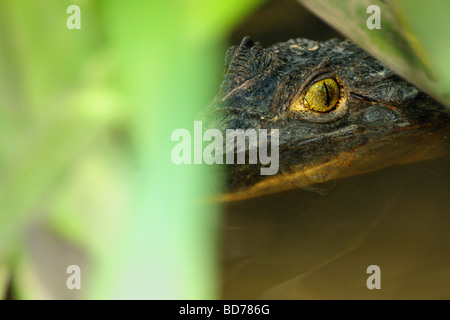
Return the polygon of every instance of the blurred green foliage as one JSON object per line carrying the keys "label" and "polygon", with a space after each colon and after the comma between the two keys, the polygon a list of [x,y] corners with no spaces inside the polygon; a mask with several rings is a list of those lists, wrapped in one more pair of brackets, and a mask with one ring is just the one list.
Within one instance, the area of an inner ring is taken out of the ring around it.
{"label": "blurred green foliage", "polygon": [[[80,298],[121,298],[192,299],[217,297],[217,237],[214,227],[220,217],[216,206],[200,207],[196,204],[200,198],[218,190],[221,181],[211,182],[209,169],[198,166],[176,166],[171,161],[171,132],[177,128],[193,129],[193,115],[211,99],[218,86],[226,44],[226,37],[231,28],[262,1],[258,0],[233,0],[221,1],[199,0],[68,1],[52,0],[3,0],[0,7],[0,295],[7,284],[11,272],[15,298],[59,298],[54,292],[49,292],[35,269],[29,243],[34,241],[29,231],[37,226],[65,241],[82,249],[88,262]],[[69,30],[66,26],[67,6],[77,4],[81,10],[81,30]],[[45,261],[51,269],[51,261]]]}
{"label": "blurred green foliage", "polygon": [[[447,33],[450,28],[450,21],[448,17],[450,10],[450,2],[445,0],[424,1],[420,0],[298,0],[322,19],[384,63],[400,75],[445,105],[450,108],[450,63],[448,58],[450,54],[450,43]],[[369,29],[366,24],[367,20],[373,13],[367,13],[367,8],[371,5],[376,5],[380,7],[381,29]]]}

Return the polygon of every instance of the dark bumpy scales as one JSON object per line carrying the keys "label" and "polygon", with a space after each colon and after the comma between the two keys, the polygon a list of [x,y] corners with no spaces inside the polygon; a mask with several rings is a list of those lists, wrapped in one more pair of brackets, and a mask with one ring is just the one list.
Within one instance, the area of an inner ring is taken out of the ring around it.
{"label": "dark bumpy scales", "polygon": [[[385,66],[349,41],[341,42],[335,39],[323,43],[299,38],[265,48],[246,37],[240,45],[230,48],[226,55],[224,79],[217,96],[206,112],[212,121],[208,125],[222,130],[229,129],[280,129],[280,167],[278,175],[286,175],[322,164],[342,154],[351,152],[362,147],[371,152],[378,152],[380,145],[404,143],[409,136],[413,140],[430,132],[448,128],[449,118],[443,107],[395,74]],[[314,83],[324,78],[334,78],[339,85],[341,100],[331,112],[319,113],[304,108],[298,109],[292,108],[292,104]],[[259,165],[228,165],[227,186],[229,192],[242,192],[269,177],[260,176]]]}

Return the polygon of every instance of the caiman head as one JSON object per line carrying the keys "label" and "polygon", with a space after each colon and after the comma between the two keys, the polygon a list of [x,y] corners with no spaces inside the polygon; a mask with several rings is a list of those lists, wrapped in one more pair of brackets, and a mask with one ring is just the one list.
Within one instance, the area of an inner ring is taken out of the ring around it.
{"label": "caiman head", "polygon": [[220,129],[225,134],[226,129],[267,129],[269,144],[275,128],[279,131],[279,169],[276,175],[261,175],[261,164],[226,164],[226,189],[220,200],[227,201],[239,200],[299,187],[306,188],[351,175],[373,171],[387,166],[422,160],[442,155],[448,148],[450,117],[446,109],[428,96],[395,74],[385,66],[349,41],[332,40],[324,42],[298,39],[276,44],[266,49],[246,37],[241,44],[230,48],[227,53],[224,79],[217,96],[206,110],[209,119],[208,127]]}

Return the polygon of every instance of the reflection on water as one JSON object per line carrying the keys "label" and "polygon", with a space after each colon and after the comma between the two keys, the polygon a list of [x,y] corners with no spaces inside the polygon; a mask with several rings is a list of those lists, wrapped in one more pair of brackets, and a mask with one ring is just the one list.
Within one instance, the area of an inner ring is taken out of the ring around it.
{"label": "reflection on water", "polygon": [[[225,218],[221,228],[223,248],[223,297],[229,299],[383,299],[450,298],[450,157],[446,157],[412,164],[391,167],[372,173],[339,180],[336,186],[325,196],[302,190],[294,190],[251,200],[227,204],[225,211]],[[369,276],[366,271],[369,265],[378,265],[381,269],[381,290],[369,290],[365,283]]]}

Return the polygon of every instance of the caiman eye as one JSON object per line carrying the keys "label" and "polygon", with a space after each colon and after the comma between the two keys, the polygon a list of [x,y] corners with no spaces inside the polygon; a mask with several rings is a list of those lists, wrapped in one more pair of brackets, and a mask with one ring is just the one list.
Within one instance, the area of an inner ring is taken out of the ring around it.
{"label": "caiman eye", "polygon": [[306,93],[304,97],[304,106],[313,111],[323,113],[327,112],[333,109],[336,105],[339,100],[340,96],[340,90],[335,80],[329,78],[327,79],[321,80],[312,85]]}
{"label": "caiman eye", "polygon": [[[314,82],[309,82],[308,79],[298,88],[296,93],[292,96],[285,110],[287,110],[286,116],[293,119],[317,123],[330,123],[338,120],[344,117],[348,114],[347,93],[346,88],[344,84],[337,75],[333,76],[329,75],[318,79]],[[307,84],[308,82],[313,84]]]}

